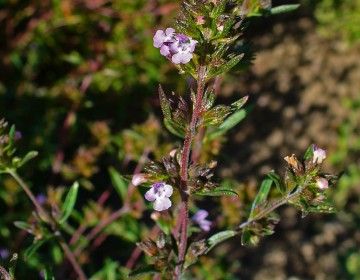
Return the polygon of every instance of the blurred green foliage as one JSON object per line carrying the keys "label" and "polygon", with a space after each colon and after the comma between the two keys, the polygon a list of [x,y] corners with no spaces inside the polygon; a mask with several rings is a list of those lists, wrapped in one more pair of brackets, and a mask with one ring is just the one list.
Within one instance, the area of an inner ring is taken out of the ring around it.
{"label": "blurred green foliage", "polygon": [[360,0],[327,0],[315,1],[307,0],[304,2],[308,5],[313,6],[314,12],[315,17],[318,22],[318,30],[320,34],[328,38],[340,38],[345,41],[349,43],[358,43],[360,40]]}

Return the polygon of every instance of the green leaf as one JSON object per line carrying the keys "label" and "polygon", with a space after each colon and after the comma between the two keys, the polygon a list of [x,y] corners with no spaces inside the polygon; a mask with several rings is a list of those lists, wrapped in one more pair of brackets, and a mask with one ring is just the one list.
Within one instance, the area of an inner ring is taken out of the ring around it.
{"label": "green leaf", "polygon": [[55,280],[55,278],[53,274],[52,269],[48,266],[46,266],[44,270],[43,269],[44,275],[45,280]]}
{"label": "green leaf", "polygon": [[207,241],[208,248],[206,252],[207,253],[214,247],[225,240],[230,238],[238,234],[238,232],[236,231],[231,230],[227,230],[218,233],[210,237]]}
{"label": "green leaf", "polygon": [[258,245],[259,241],[260,241],[260,237],[253,233],[247,228],[246,227],[243,231],[241,239],[241,243],[243,246],[248,245],[250,244],[255,246]]}
{"label": "green leaf", "polygon": [[161,108],[164,116],[166,120],[171,121],[172,119],[171,113],[171,109],[169,101],[166,96],[160,84],[158,89],[159,93],[159,96]]}
{"label": "green leaf", "polygon": [[247,108],[241,109],[235,112],[225,119],[225,120],[217,129],[213,131],[208,133],[207,137],[209,140],[213,140],[217,137],[222,135],[229,130],[234,127],[244,119],[249,113],[252,110],[253,106],[248,106]]}
{"label": "green leaf", "polygon": [[224,105],[218,105],[205,112],[202,117],[202,121],[197,124],[203,126],[201,127],[210,126],[216,126],[222,123],[225,118],[230,114],[231,110],[232,109],[228,106]]}
{"label": "green leaf", "polygon": [[248,100],[249,96],[245,96],[243,97],[237,101],[232,103],[231,106],[237,110],[243,107],[244,105]]}
{"label": "green leaf", "polygon": [[202,191],[196,192],[193,194],[204,196],[238,196],[238,194],[234,191],[230,189],[222,188],[218,188],[208,191]]}
{"label": "green leaf", "polygon": [[227,72],[232,68],[238,64],[244,56],[244,54],[240,54],[232,58],[227,62],[218,68],[217,68],[209,73],[209,78],[216,76],[223,73]]}
{"label": "green leaf", "polygon": [[280,176],[273,171],[270,171],[268,174],[268,176],[275,184],[280,193],[283,194],[286,192],[286,187],[281,180]]}
{"label": "green leaf", "polygon": [[9,146],[12,147],[14,143],[14,138],[16,129],[14,125],[12,125],[9,133]]}
{"label": "green leaf", "polygon": [[16,165],[19,167],[23,166],[24,164],[34,158],[38,155],[38,152],[36,151],[31,151],[27,153],[24,158],[20,159],[22,160]]}
{"label": "green leaf", "polygon": [[210,16],[215,19],[217,19],[224,11],[226,7],[227,1],[223,0],[221,0],[221,2],[213,8],[213,9]]}
{"label": "green leaf", "polygon": [[12,278],[10,279],[15,279],[15,270],[18,258],[18,254],[16,253],[15,252],[12,256],[12,258],[10,260],[9,269],[9,273]]}
{"label": "green leaf", "polygon": [[268,178],[266,178],[262,183],[260,187],[259,191],[252,205],[251,212],[249,218],[250,219],[254,218],[256,213],[255,212],[257,211],[255,211],[258,205],[263,203],[266,202],[268,194],[271,188],[272,182],[273,182],[272,179]]}
{"label": "green leaf", "polygon": [[306,160],[310,158],[313,154],[314,148],[314,144],[310,145],[306,151],[304,156],[303,159]]}
{"label": "green leaf", "polygon": [[145,266],[140,268],[136,270],[131,272],[128,276],[130,278],[138,277],[144,275],[148,274],[152,274],[159,273],[160,271],[154,268],[156,267],[150,265],[149,266]]}
{"label": "green leaf", "polygon": [[61,224],[65,222],[69,217],[74,208],[78,193],[79,186],[78,182],[75,182],[70,189],[65,199],[65,201],[62,207],[62,214],[59,220],[60,225]]}
{"label": "green leaf", "polygon": [[294,11],[300,7],[300,4],[289,4],[287,5],[283,5],[275,7],[270,10],[270,14],[274,15],[277,14],[288,12]]}
{"label": "green leaf", "polygon": [[31,233],[33,229],[33,227],[29,224],[25,222],[19,221],[15,221],[14,224],[17,228],[27,231],[29,233]]}
{"label": "green leaf", "polygon": [[165,126],[169,131],[170,132],[176,136],[177,136],[184,139],[185,138],[185,134],[184,131],[182,131],[178,129],[174,126],[172,121],[170,119],[170,121],[165,118],[164,119],[164,124]]}
{"label": "green leaf", "polygon": [[44,239],[37,240],[25,250],[24,255],[24,259],[26,260],[30,259],[33,254],[44,244],[52,238],[53,237],[48,237],[46,238],[42,238]]}
{"label": "green leaf", "polygon": [[110,167],[109,170],[110,175],[112,183],[115,189],[122,200],[123,202],[125,199],[127,194],[128,184],[116,170],[112,167]]}

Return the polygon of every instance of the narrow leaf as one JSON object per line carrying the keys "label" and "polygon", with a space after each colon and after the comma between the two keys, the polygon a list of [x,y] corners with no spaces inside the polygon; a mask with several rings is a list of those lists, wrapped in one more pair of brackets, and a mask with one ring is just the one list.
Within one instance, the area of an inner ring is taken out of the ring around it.
{"label": "narrow leaf", "polygon": [[303,159],[306,160],[310,158],[313,154],[314,148],[314,144],[313,144],[311,145],[310,145],[306,151]]}
{"label": "narrow leaf", "polygon": [[20,167],[24,165],[25,163],[34,158],[38,155],[38,152],[36,151],[31,151],[27,153],[24,158],[22,158],[18,165],[18,167]]}
{"label": "narrow leaf", "polygon": [[167,121],[171,121],[172,119],[171,113],[171,109],[169,101],[166,96],[160,84],[158,90],[159,92],[159,96],[161,108],[164,116]]}
{"label": "narrow leaf", "polygon": [[138,277],[144,275],[149,274],[153,274],[161,272],[157,270],[156,270],[154,266],[144,266],[146,267],[142,267],[130,273],[128,276],[130,278]]}
{"label": "narrow leaf", "polygon": [[164,119],[164,124],[165,126],[169,131],[170,132],[176,136],[180,137],[181,138],[185,138],[185,134],[184,132],[179,130],[180,129],[175,128],[174,124],[173,126],[171,119],[170,121],[165,118]]}
{"label": "narrow leaf", "polygon": [[59,220],[60,225],[61,224],[65,222],[69,217],[74,208],[78,193],[79,186],[78,182],[75,182],[70,189],[65,199],[65,201],[62,207],[62,215]]}
{"label": "narrow leaf", "polygon": [[238,234],[238,232],[236,231],[231,230],[227,230],[218,233],[212,236],[207,240],[208,248],[206,252],[207,253],[214,247],[218,244]]}
{"label": "narrow leaf", "polygon": [[231,106],[237,109],[239,109],[243,107],[243,106],[247,101],[249,97],[250,96],[245,96],[243,97],[237,101],[231,104]]}
{"label": "narrow leaf", "polygon": [[251,219],[252,218],[255,216],[255,210],[258,205],[266,201],[267,199],[268,194],[271,188],[272,182],[273,182],[270,178],[266,178],[262,183],[260,187],[259,191],[252,205],[250,216],[249,218]]}
{"label": "narrow leaf", "polygon": [[33,229],[31,225],[25,222],[19,221],[15,221],[14,224],[17,228],[27,231],[29,233],[31,233]]}
{"label": "narrow leaf", "polygon": [[110,167],[109,170],[110,175],[112,183],[115,189],[122,200],[123,202],[126,197],[127,193],[128,184],[121,176],[113,167]]}
{"label": "narrow leaf", "polygon": [[280,176],[273,171],[270,171],[268,174],[268,176],[275,184],[280,193],[283,194],[286,192],[286,187],[281,180]]}
{"label": "narrow leaf", "polygon": [[238,194],[234,191],[230,189],[220,188],[215,189],[210,191],[205,191],[195,192],[194,194],[200,195],[203,196],[238,196]]}
{"label": "narrow leaf", "polygon": [[242,109],[239,110],[235,112],[225,119],[225,120],[219,127],[219,128],[209,133],[206,137],[210,140],[216,139],[215,138],[224,134],[229,130],[234,127],[244,119],[249,113],[252,110],[253,106],[249,106],[249,107]]}
{"label": "narrow leaf", "polygon": [[46,266],[44,270],[43,269],[44,275],[45,280],[55,280],[55,278],[53,274],[52,269],[50,267]]}
{"label": "narrow leaf", "polygon": [[24,259],[26,260],[30,259],[35,252],[44,244],[53,237],[48,237],[46,238],[42,238],[44,239],[37,240],[25,250],[24,255]]}
{"label": "narrow leaf", "polygon": [[216,76],[229,71],[232,68],[237,65],[244,56],[244,54],[240,54],[232,58],[227,62],[226,63],[215,70],[209,73],[209,76],[212,77]]}
{"label": "narrow leaf", "polygon": [[289,4],[287,5],[283,5],[275,7],[270,10],[270,14],[274,15],[277,14],[293,11],[299,8],[300,6],[300,4]]}

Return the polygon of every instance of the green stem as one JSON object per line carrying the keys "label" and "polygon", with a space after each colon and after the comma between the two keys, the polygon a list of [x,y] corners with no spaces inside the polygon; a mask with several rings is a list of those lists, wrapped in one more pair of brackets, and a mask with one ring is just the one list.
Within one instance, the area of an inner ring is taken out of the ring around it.
{"label": "green stem", "polygon": [[289,194],[285,197],[280,199],[279,200],[272,203],[266,208],[256,215],[254,218],[250,219],[244,223],[239,226],[239,229],[242,230],[246,227],[250,225],[254,222],[259,220],[263,218],[267,215],[274,211],[277,208],[287,203],[292,199],[299,195],[302,189],[300,186],[294,193]]}

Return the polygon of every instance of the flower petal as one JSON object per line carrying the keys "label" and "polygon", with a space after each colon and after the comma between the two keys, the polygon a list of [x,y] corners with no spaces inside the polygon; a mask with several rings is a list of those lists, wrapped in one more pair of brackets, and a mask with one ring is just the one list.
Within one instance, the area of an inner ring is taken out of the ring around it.
{"label": "flower petal", "polygon": [[158,211],[162,211],[167,209],[171,207],[172,204],[170,199],[166,197],[162,197],[164,198],[157,198],[154,203],[153,206],[154,210]]}
{"label": "flower petal", "polygon": [[205,210],[202,209],[198,211],[192,218],[193,221],[200,222],[200,221],[205,219],[208,215],[208,212]]}
{"label": "flower petal", "polygon": [[164,56],[166,56],[170,55],[170,51],[168,46],[164,45],[162,45],[160,49],[160,53]]}
{"label": "flower petal", "polygon": [[205,231],[209,231],[211,226],[212,222],[207,220],[204,220],[200,222],[199,225],[201,229]]}
{"label": "flower petal", "polygon": [[171,36],[172,36],[175,31],[173,28],[167,28],[165,32],[166,36],[170,37]]}
{"label": "flower petal", "polygon": [[153,38],[153,43],[154,47],[159,48],[163,45],[164,41],[166,36],[164,31],[160,30],[158,30],[155,34]]}
{"label": "flower petal", "polygon": [[153,187],[145,193],[145,196],[146,200],[151,201],[155,201],[153,200],[157,199],[157,196],[155,192],[155,188]]}
{"label": "flower petal", "polygon": [[165,194],[166,197],[170,197],[173,193],[173,189],[171,185],[166,184],[163,186]]}

